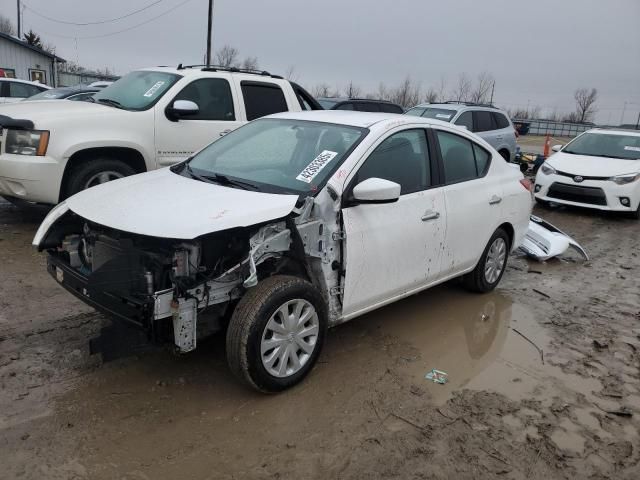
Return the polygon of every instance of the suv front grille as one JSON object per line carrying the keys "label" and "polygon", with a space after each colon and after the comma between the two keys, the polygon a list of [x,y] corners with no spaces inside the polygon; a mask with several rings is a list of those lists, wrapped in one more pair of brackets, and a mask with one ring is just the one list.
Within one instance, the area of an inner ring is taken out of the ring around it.
{"label": "suv front grille", "polygon": [[606,197],[603,190],[601,188],[593,187],[585,187],[555,182],[550,187],[547,196],[551,198],[555,198],[568,201],[580,203],[599,205],[607,205]]}

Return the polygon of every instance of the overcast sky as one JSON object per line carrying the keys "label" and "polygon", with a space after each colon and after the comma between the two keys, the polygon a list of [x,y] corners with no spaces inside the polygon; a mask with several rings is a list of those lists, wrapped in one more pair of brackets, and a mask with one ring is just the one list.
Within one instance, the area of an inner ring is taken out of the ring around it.
{"label": "overcast sky", "polygon": [[[409,74],[425,88],[437,85],[443,77],[452,89],[460,71],[472,77],[485,70],[496,78],[495,103],[505,107],[539,105],[546,110],[570,111],[574,108],[573,91],[580,87],[595,87],[600,91],[598,122],[619,122],[626,101],[625,122],[635,122],[640,110],[640,0],[228,0],[215,0],[214,23],[214,49],[228,43],[239,49],[242,56],[258,56],[260,67],[281,74],[294,65],[299,82],[309,89],[320,82],[342,87],[351,80],[363,89],[375,91],[380,81],[393,86]],[[58,19],[79,23],[111,19],[131,12],[159,0],[76,1],[72,0],[25,0],[24,25],[40,34],[45,41],[56,45],[58,55],[88,67],[111,67],[120,75],[139,67],[183,63],[201,63],[205,52],[207,0],[187,0],[182,6],[145,25],[115,35],[98,38],[81,38],[111,33],[135,26],[182,4],[186,0],[162,0],[149,9],[117,22],[87,26],[64,25],[39,17],[35,12]],[[16,0],[0,0],[0,12],[15,19]]]}

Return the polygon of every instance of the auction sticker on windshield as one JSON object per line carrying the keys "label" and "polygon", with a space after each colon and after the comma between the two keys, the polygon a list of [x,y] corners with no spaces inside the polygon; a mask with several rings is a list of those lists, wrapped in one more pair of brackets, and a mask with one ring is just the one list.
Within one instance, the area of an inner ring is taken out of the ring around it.
{"label": "auction sticker on windshield", "polygon": [[144,93],[143,97],[152,97],[165,83],[165,81],[157,81],[148,91]]}
{"label": "auction sticker on windshield", "polygon": [[437,114],[434,116],[438,119],[444,119],[448,120],[451,116],[450,114]]}
{"label": "auction sticker on windshield", "polygon": [[327,150],[324,150],[296,177],[297,180],[302,181],[306,183],[311,183],[312,181],[325,166],[339,154],[339,153]]}
{"label": "auction sticker on windshield", "polygon": [[640,152],[640,147],[629,146],[625,146],[623,150],[630,151]]}

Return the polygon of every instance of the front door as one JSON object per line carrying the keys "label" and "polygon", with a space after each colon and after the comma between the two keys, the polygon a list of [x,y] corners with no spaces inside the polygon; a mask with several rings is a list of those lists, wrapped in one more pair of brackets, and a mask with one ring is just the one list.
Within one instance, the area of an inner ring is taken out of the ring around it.
{"label": "front door", "polygon": [[[442,188],[432,188],[432,171],[426,133],[424,129],[411,129],[394,133],[382,141],[366,159],[350,182],[347,190],[345,207],[342,211],[346,239],[343,317],[352,316],[374,308],[388,300],[425,286],[438,278],[440,265],[439,258],[445,233],[446,212]],[[382,204],[349,204],[350,190],[359,183],[369,178],[382,178],[401,184],[401,196],[397,202]]]}
{"label": "front door", "polygon": [[165,113],[165,105],[157,105],[155,113],[155,126],[156,158],[158,167],[170,165],[184,160],[221,136],[240,126],[243,122],[239,121],[239,106],[234,102],[233,87],[225,78],[202,78],[194,80],[183,88],[168,104],[172,105],[175,100],[190,100],[198,105],[199,110],[198,114],[183,117],[176,121],[170,120]]}

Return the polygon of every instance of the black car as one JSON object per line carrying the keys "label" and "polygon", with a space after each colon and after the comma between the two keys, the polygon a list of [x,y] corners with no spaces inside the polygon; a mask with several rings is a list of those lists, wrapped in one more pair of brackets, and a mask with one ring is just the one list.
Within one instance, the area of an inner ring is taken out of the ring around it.
{"label": "black car", "polygon": [[353,111],[376,112],[393,113],[402,114],[405,110],[400,106],[388,101],[383,100],[348,98],[319,98],[318,101],[325,110],[348,110]]}
{"label": "black car", "polygon": [[79,85],[81,86],[66,87],[62,87],[46,90],[30,97],[25,101],[38,100],[45,100],[64,99],[76,101],[83,101],[93,97],[94,94],[102,89],[98,87],[90,87]]}

